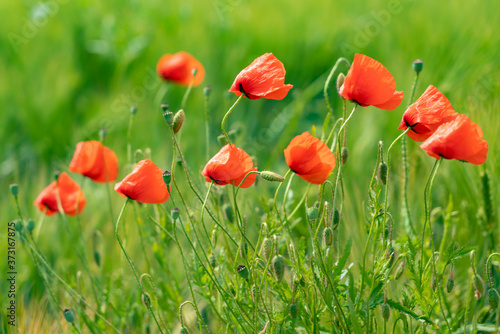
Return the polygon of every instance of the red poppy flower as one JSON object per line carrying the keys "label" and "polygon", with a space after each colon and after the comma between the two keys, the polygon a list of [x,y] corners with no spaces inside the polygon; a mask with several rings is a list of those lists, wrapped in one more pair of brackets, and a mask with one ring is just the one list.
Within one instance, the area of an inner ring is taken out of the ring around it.
{"label": "red poppy flower", "polygon": [[142,203],[159,204],[166,202],[170,196],[167,186],[163,180],[163,175],[164,171],[158,167],[151,161],[146,159],[145,159],[139,162],[131,173],[124,178],[121,182],[115,184],[114,189],[121,195]]}
{"label": "red poppy flower", "polygon": [[403,91],[396,91],[396,83],[391,73],[379,62],[365,55],[359,54],[355,54],[354,60],[345,79],[343,84],[340,89],[340,95],[346,99],[353,101],[364,107],[371,105],[384,110],[392,110],[399,106],[403,98]]}
{"label": "red poppy flower", "polygon": [[79,173],[91,179],[95,182],[102,183],[110,182],[116,180],[118,173],[118,163],[116,155],[111,149],[102,145],[101,141],[87,141],[78,143],[69,167],[70,171],[75,173]]}
{"label": "red poppy flower", "polygon": [[[235,186],[239,186],[246,174],[252,171],[256,171],[258,167],[253,167],[253,162],[250,156],[242,149],[237,147],[233,144],[228,144],[221,148],[221,150],[213,157],[209,161],[204,168],[201,174],[206,177],[206,181],[210,182],[213,181],[219,185],[234,184]],[[248,188],[253,184],[256,178],[256,173],[251,173],[241,185],[241,188]]]}
{"label": "red poppy flower", "polygon": [[276,58],[272,53],[267,53],[255,59],[248,67],[247,67],[238,74],[229,91],[235,93],[238,97],[242,94],[253,100],[262,98],[278,100],[284,99],[288,92],[293,86],[289,84],[284,84],[286,72],[283,63]]}
{"label": "red poppy flower", "polygon": [[304,180],[313,184],[321,184],[325,182],[332,171],[335,167],[335,157],[326,144],[317,138],[313,137],[309,132],[305,132],[295,137],[284,151],[286,161],[291,170],[298,175]]}
{"label": "red poppy flower", "polygon": [[418,100],[408,107],[404,114],[401,122],[398,128],[400,130],[406,130],[409,126],[412,129],[407,133],[409,137],[416,141],[421,142],[429,138],[436,129],[442,124],[453,120],[457,115],[448,99],[435,87],[430,85]]}
{"label": "red poppy flower", "polygon": [[446,159],[454,159],[463,160],[476,165],[485,163],[488,149],[488,143],[482,139],[483,133],[480,126],[471,121],[466,115],[459,114],[452,121],[442,124],[424,143],[420,145],[429,155],[439,160],[441,156]]}
{"label": "red poppy flower", "polygon": [[53,215],[59,211],[58,198],[59,197],[61,207],[65,214],[72,216],[81,213],[85,206],[86,202],[83,192],[80,187],[66,172],[62,172],[59,176],[57,181],[53,182],[42,191],[33,203],[43,212],[49,216]]}
{"label": "red poppy flower", "polygon": [[[202,64],[190,54],[184,51],[181,51],[175,54],[166,54],[161,57],[157,65],[157,73],[166,80],[175,82],[176,84],[184,86],[189,86],[192,81],[193,87],[198,86],[203,81],[205,74],[205,70]],[[197,72],[193,80],[193,71],[195,68]]]}

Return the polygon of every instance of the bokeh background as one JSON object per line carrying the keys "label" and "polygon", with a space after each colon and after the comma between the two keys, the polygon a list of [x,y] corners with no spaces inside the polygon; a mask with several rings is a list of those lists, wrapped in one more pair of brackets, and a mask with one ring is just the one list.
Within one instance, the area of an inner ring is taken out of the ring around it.
{"label": "bokeh background", "polygon": [[[0,43],[0,218],[4,223],[16,217],[16,209],[7,187],[12,182],[18,182],[21,188],[20,199],[25,215],[38,219],[40,215],[31,203],[51,179],[54,170],[66,170],[77,142],[98,138],[99,129],[107,128],[106,144],[115,150],[123,163],[126,158],[126,134],[131,104],[138,107],[133,130],[133,150],[151,148],[153,161],[166,170],[171,163],[172,147],[168,132],[161,115],[160,103],[166,102],[174,112],[179,108],[185,88],[163,83],[155,73],[156,63],[163,54],[186,50],[204,63],[206,71],[205,83],[193,90],[186,106],[186,120],[182,133],[182,146],[192,172],[198,175],[206,161],[204,130],[204,104],[203,85],[212,86],[212,93],[209,104],[210,156],[219,150],[220,121],[236,96],[226,93],[235,76],[254,59],[266,52],[273,52],[284,64],[287,71],[286,82],[295,86],[283,101],[243,100],[229,118],[229,128],[238,130],[237,145],[256,156],[259,168],[287,172],[282,152],[292,137],[315,126],[320,130],[326,111],[322,90],[328,72],[340,56],[353,60],[354,53],[366,54],[384,64],[395,77],[398,90],[405,90],[405,100],[395,111],[385,111],[370,107],[358,109],[350,125],[348,136],[350,160],[346,168],[346,218],[354,223],[345,231],[362,245],[366,191],[376,157],[377,142],[381,140],[387,145],[400,133],[397,128],[407,103],[414,76],[410,63],[418,57],[425,62],[415,96],[419,96],[431,83],[447,96],[457,112],[466,114],[482,127],[490,148],[486,165],[479,167],[454,161],[443,163],[436,182],[434,206],[446,206],[451,199],[460,216],[454,232],[458,242],[481,246],[484,234],[476,219],[481,205],[479,172],[486,168],[492,176],[493,193],[498,199],[500,170],[499,154],[500,94],[500,1],[477,1],[393,0],[342,1],[226,0],[140,1],[136,0],[82,1],[57,0],[41,1],[1,1]],[[415,203],[415,215],[422,211],[425,179],[434,161],[410,141],[410,203]],[[102,187],[87,183],[89,195],[86,217],[89,234],[108,214],[98,204],[107,197]],[[59,228],[52,219],[46,219],[40,237],[50,257],[63,256],[69,247],[60,243]],[[27,270],[19,276],[19,295],[29,300],[29,290],[36,295],[36,272]],[[336,115],[341,115],[341,103],[332,84],[330,94]],[[266,184],[247,196],[256,198],[268,189],[271,197],[276,186]],[[391,165],[395,181],[400,176],[399,155],[396,151]],[[398,206],[398,183],[394,181],[394,206]],[[117,209],[123,200],[118,196],[113,196]],[[297,177],[298,188],[306,186]],[[123,167],[120,178],[128,173]],[[3,229],[0,240],[4,244]]]}

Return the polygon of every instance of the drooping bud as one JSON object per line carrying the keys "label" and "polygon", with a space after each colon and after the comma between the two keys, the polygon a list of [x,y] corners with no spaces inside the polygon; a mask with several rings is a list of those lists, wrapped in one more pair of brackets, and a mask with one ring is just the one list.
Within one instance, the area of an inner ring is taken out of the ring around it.
{"label": "drooping bud", "polygon": [[101,247],[102,235],[99,230],[95,230],[93,233],[92,243],[94,259],[98,267],[101,265]]}
{"label": "drooping bud", "polygon": [[388,166],[387,165],[385,162],[381,162],[378,167],[377,172],[377,176],[379,180],[382,185],[386,185],[387,179]]}
{"label": "drooping bud", "polygon": [[349,157],[349,150],[348,148],[344,146],[341,150],[341,164],[344,165],[345,165]]}
{"label": "drooping bud", "polygon": [[316,207],[314,206],[307,209],[307,214],[308,218],[314,222],[318,217],[319,215],[319,209]]}
{"label": "drooping bud", "polygon": [[18,219],[17,219],[13,222],[15,223],[15,227],[14,225],[16,231],[20,233],[21,232],[23,228],[23,224],[22,220]]}
{"label": "drooping bud", "polygon": [[333,232],[331,228],[329,227],[327,227],[323,229],[323,241],[326,247],[327,246],[331,246],[333,243]]}
{"label": "drooping bud", "polygon": [[499,292],[494,288],[492,288],[488,290],[488,303],[490,307],[494,309],[498,308],[500,297]]}
{"label": "drooping bud", "polygon": [[423,61],[420,59],[416,59],[412,64],[413,70],[418,74],[422,71],[423,67]]}
{"label": "drooping bud", "polygon": [[73,310],[71,309],[65,309],[63,312],[64,317],[66,321],[72,324],[74,323],[75,318],[75,314]]}
{"label": "drooping bud", "polygon": [[281,282],[284,276],[285,268],[285,262],[282,256],[281,255],[277,255],[273,258],[272,262],[272,266],[275,277],[277,281],[277,282]]}
{"label": "drooping bud", "polygon": [[59,177],[61,173],[59,170],[55,170],[53,174],[54,179],[57,183]]}
{"label": "drooping bud", "polygon": [[146,308],[151,308],[152,304],[150,295],[146,292],[142,294],[141,297],[142,302]]}
{"label": "drooping bud", "polygon": [[168,186],[170,184],[172,177],[170,172],[168,171],[164,171],[164,173],[162,175],[163,180],[166,185]]}
{"label": "drooping bud", "polygon": [[266,238],[263,239],[261,250],[261,253],[265,260],[268,261],[271,255],[273,247],[273,243],[272,240],[266,237]]}
{"label": "drooping bud", "polygon": [[382,317],[386,323],[389,320],[390,316],[390,306],[386,303],[382,303],[381,305],[381,309]]}
{"label": "drooping bud", "polygon": [[247,242],[243,241],[242,242],[240,246],[240,255],[243,259],[247,259],[248,253],[248,246]]}
{"label": "drooping bud", "polygon": [[162,111],[165,112],[168,110],[169,105],[166,103],[162,103],[161,106]]}
{"label": "drooping bud", "polygon": [[17,183],[14,183],[10,184],[10,191],[14,197],[17,197],[19,192],[19,187]]}
{"label": "drooping bud", "polygon": [[396,269],[395,278],[396,280],[400,278],[403,274],[404,273],[405,265],[404,260],[399,266],[397,270]]}
{"label": "drooping bud", "polygon": [[248,280],[249,276],[249,271],[247,267],[243,265],[239,265],[237,268],[237,272],[243,279]]}
{"label": "drooping bud", "polygon": [[229,203],[225,203],[223,206],[223,210],[227,219],[230,223],[234,223],[234,215],[233,210],[230,204]]}
{"label": "drooping bud", "polygon": [[178,132],[181,128],[184,122],[185,118],[185,114],[183,109],[181,109],[174,115],[172,127],[174,134],[178,133]]}
{"label": "drooping bud", "polygon": [[207,99],[210,97],[212,90],[211,86],[206,86],[203,91],[204,94]]}
{"label": "drooping bud", "polygon": [[479,299],[484,294],[484,290],[485,288],[483,279],[479,275],[475,274],[473,277],[473,287],[474,285],[476,299]]}
{"label": "drooping bud", "polygon": [[296,304],[294,303],[293,302],[290,306],[289,311],[290,316],[292,319],[296,319],[298,316],[298,308]]}
{"label": "drooping bud", "polygon": [[455,281],[453,277],[450,276],[447,281],[446,285],[446,289],[448,293],[451,293],[453,290],[455,285]]}
{"label": "drooping bud", "polygon": [[35,221],[33,219],[29,218],[28,219],[26,224],[26,228],[31,235],[35,227]]}
{"label": "drooping bud", "polygon": [[341,88],[343,84],[345,79],[345,75],[344,73],[340,73],[337,78],[336,83],[336,85],[337,93],[343,98],[340,94],[340,88]]}
{"label": "drooping bud", "polygon": [[332,223],[333,229],[336,229],[338,226],[340,222],[340,211],[336,208],[335,208],[332,215]]}
{"label": "drooping bud", "polygon": [[261,173],[260,171],[260,176],[267,181],[272,182],[282,182],[284,181],[284,177],[274,172],[270,171],[262,171]]}
{"label": "drooping bud", "polygon": [[220,146],[225,146],[227,143],[227,141],[224,135],[222,134],[217,137],[217,140]]}
{"label": "drooping bud", "polygon": [[180,209],[176,207],[174,207],[171,211],[171,216],[174,221],[175,221],[179,218],[180,214]]}

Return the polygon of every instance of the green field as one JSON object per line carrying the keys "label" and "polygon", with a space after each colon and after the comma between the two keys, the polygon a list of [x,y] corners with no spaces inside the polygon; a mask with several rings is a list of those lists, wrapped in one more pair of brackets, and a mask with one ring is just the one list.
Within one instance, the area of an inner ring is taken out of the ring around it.
{"label": "green field", "polygon": [[[220,121],[237,96],[227,92],[237,74],[257,57],[269,51],[282,61],[287,71],[285,82],[295,86],[283,101],[242,99],[229,118],[226,128],[237,130],[235,144],[252,155],[259,170],[273,170],[283,175],[289,170],[282,152],[293,137],[315,126],[318,138],[328,111],[322,94],[326,78],[339,56],[352,61],[356,52],[378,59],[394,76],[398,89],[406,92],[402,104],[391,112],[372,107],[358,108],[349,124],[347,143],[351,155],[343,170],[342,220],[334,253],[339,257],[352,237],[352,248],[345,264],[357,288],[361,280],[361,263],[369,229],[368,189],[377,158],[377,144],[382,140],[386,149],[401,132],[397,128],[408,103],[415,75],[411,65],[417,57],[425,61],[414,97],[418,97],[431,83],[444,93],[456,110],[481,126],[490,149],[485,165],[477,166],[453,160],[443,162],[435,181],[432,196],[432,223],[438,250],[466,247],[454,263],[455,288],[451,294],[444,292],[445,306],[433,303],[428,315],[419,304],[413,312],[431,318],[427,332],[448,332],[441,312],[444,307],[455,333],[463,333],[464,323],[478,325],[483,332],[493,332],[497,313],[482,299],[469,298],[472,292],[470,251],[474,249],[479,274],[486,280],[485,267],[487,256],[499,250],[500,146],[498,131],[500,100],[500,3],[493,1],[447,2],[406,0],[343,2],[321,0],[312,2],[219,0],[201,1],[86,1],[52,0],[41,2],[29,0],[0,2],[0,106],[0,218],[4,225],[0,234],[0,293],[2,322],[0,332],[15,333],[113,333],[91,310],[80,307],[65,287],[49,273],[46,277],[59,305],[53,302],[28,247],[17,234],[16,255],[17,328],[8,325],[7,223],[19,217],[15,201],[8,188],[13,181],[19,183],[19,202],[23,217],[36,220],[34,236],[52,269],[122,333],[161,333],[141,299],[141,291],[116,240],[108,208],[108,186],[115,220],[125,200],[108,185],[84,182],[87,205],[80,218],[44,217],[32,203],[53,178],[54,170],[66,171],[78,141],[99,140],[99,130],[107,128],[105,144],[116,152],[120,165],[119,181],[130,172],[127,153],[130,106],[138,106],[132,129],[131,153],[140,150],[161,168],[170,171],[174,152],[171,135],[159,105],[166,102],[174,113],[179,110],[186,88],[162,81],[156,74],[156,63],[163,54],[186,50],[205,66],[206,76],[202,85],[193,88],[185,107],[186,119],[178,139],[193,181],[204,197],[209,185],[200,174],[209,157],[219,151]],[[191,280],[201,315],[211,333],[257,333],[270,320],[268,333],[332,333],[338,320],[318,295],[317,323],[310,318],[311,305],[305,291],[298,293],[299,319],[291,319],[288,311],[293,272],[287,243],[292,240],[304,261],[312,258],[312,247],[304,207],[293,217],[291,239],[281,229],[279,250],[287,262],[286,283],[277,284],[268,276],[270,317],[262,312],[246,327],[243,315],[231,313],[216,292],[211,306],[205,294],[214,289],[189,243],[177,226],[182,251],[190,270],[186,271],[178,245],[148,220],[146,210],[156,217],[167,218],[156,205],[129,205],[120,229],[129,255],[140,273],[150,272],[156,284],[155,311],[163,317],[162,333],[180,332],[179,304],[194,300],[186,280]],[[256,186],[240,191],[237,201],[246,220],[247,238],[259,249],[261,222],[273,220],[272,201],[278,185],[259,179]],[[424,218],[424,186],[435,160],[409,139],[409,203],[416,230],[421,231]],[[236,300],[257,313],[249,297],[250,285],[237,275],[238,249],[220,233],[217,243],[220,279],[237,291]],[[391,154],[389,193],[390,208],[394,218],[396,256],[409,252],[401,211],[401,149],[398,143]],[[378,325],[369,327],[356,301],[351,311],[346,296],[349,277],[336,278],[352,333],[383,332],[380,290],[366,290],[362,298],[374,304],[372,318]],[[182,208],[177,192],[163,206],[167,212],[178,205],[188,234],[192,235],[190,218],[200,231],[202,206],[191,190],[178,163],[174,174],[189,209]],[[222,203],[232,201],[232,186],[215,188],[208,204],[239,243],[238,223],[229,223]],[[288,196],[290,212],[307,191],[309,207],[318,199],[318,189],[295,176]],[[389,299],[403,303],[403,291],[412,296],[410,273],[388,285]],[[202,322],[191,306],[184,306],[185,325],[191,333],[200,333]],[[392,306],[387,332],[391,332],[400,312],[410,317],[414,333],[422,331],[421,322]],[[331,83],[330,90],[334,120],[342,117],[342,102]],[[205,85],[213,89],[208,103],[209,153],[205,138]],[[67,324],[57,306],[74,309],[77,315],[74,328]],[[76,253],[85,250],[89,271],[100,289],[94,291],[83,262]],[[500,287],[499,262],[492,261],[493,285]],[[200,254],[209,255],[208,240],[195,245]],[[490,195],[484,196],[484,173],[489,174]],[[381,256],[369,247],[370,267]],[[93,260],[96,246],[102,261],[99,267]],[[205,212],[204,219],[207,229],[214,225]],[[312,274],[306,278],[311,286],[318,285]],[[424,296],[433,301],[428,282]],[[93,241],[96,229],[101,236],[94,248]],[[85,178],[74,173],[73,177],[80,185]],[[394,332],[404,332],[399,321]],[[342,64],[339,72],[347,73],[348,68]],[[413,239],[420,248],[419,233]],[[450,267],[442,278],[444,287]],[[160,222],[172,230],[170,221]],[[329,179],[334,183],[337,169]],[[277,202],[282,203],[283,189]]]}

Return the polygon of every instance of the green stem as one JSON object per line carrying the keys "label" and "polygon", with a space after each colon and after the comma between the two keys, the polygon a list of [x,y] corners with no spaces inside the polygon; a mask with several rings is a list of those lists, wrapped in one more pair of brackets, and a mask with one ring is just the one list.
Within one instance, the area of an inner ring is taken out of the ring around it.
{"label": "green stem", "polygon": [[330,102],[328,91],[331,82],[334,74],[337,69],[337,68],[342,61],[344,61],[348,67],[350,67],[350,63],[346,58],[342,57],[340,57],[336,62],[332,69],[331,70],[328,76],[323,89],[324,98],[329,111],[329,113],[333,113],[333,109]]}
{"label": "green stem", "polygon": [[231,142],[227,133],[225,130],[224,125],[225,127],[225,123],[228,117],[231,113],[235,107],[242,99],[245,95],[246,94],[241,94],[235,102],[229,109],[226,113],[222,121],[221,126],[222,131],[229,145]]}
{"label": "green stem", "polygon": [[206,145],[206,161],[210,160],[209,159],[209,149],[210,145],[209,136],[210,132],[209,123],[209,109],[208,104],[209,106],[209,100],[208,95],[205,99],[205,106],[204,104],[205,110],[205,129],[206,135],[205,139]]}

